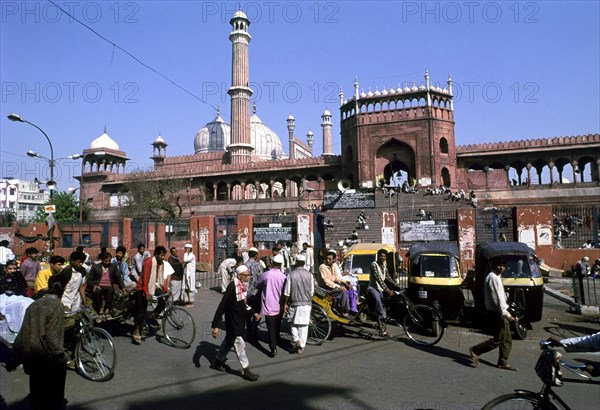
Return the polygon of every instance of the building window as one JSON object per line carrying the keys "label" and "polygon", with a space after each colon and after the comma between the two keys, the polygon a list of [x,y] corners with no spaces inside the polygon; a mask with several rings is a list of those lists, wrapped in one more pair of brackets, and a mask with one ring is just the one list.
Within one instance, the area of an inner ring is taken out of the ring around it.
{"label": "building window", "polygon": [[72,241],[73,243],[73,238],[72,234],[64,234],[62,240],[62,247],[65,248],[72,248],[73,246]]}
{"label": "building window", "polygon": [[439,144],[440,146],[440,153],[444,154],[448,154],[449,151],[448,142],[446,138],[442,137]]}
{"label": "building window", "polygon": [[15,188],[12,188],[12,186],[9,190],[9,194],[11,195],[15,195]]}

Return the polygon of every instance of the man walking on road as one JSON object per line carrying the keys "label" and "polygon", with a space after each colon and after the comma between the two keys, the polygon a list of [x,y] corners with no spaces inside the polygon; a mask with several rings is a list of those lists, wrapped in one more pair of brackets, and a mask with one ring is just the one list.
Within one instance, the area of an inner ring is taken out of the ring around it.
{"label": "man walking on road", "polygon": [[257,288],[262,289],[262,294],[261,313],[264,315],[268,331],[270,352],[270,357],[277,356],[277,344],[280,338],[280,334],[282,318],[281,301],[282,292],[286,277],[282,271],[284,262],[284,258],[280,253],[272,258],[273,265],[271,269],[263,273],[259,279]]}
{"label": "man walking on road", "polygon": [[284,313],[290,317],[291,325],[292,340],[294,345],[290,353],[302,353],[306,345],[311,308],[312,297],[314,293],[314,280],[311,272],[305,269],[305,255],[301,254],[296,256],[295,269],[290,272],[285,283],[283,301]]}
{"label": "man walking on road", "polygon": [[217,354],[215,358],[211,363],[210,367],[219,371],[224,371],[223,366],[232,347],[234,348],[240,364],[243,370],[242,378],[251,381],[258,381],[259,375],[252,372],[249,367],[249,362],[245,350],[245,343],[243,338],[243,334],[247,315],[253,315],[257,321],[261,316],[246,304],[247,292],[246,287],[251,275],[247,266],[241,265],[236,270],[237,275],[228,285],[221,301],[215,313],[212,323],[212,334],[213,338],[217,338],[219,334],[219,324],[224,314],[225,316],[226,335],[220,346]]}
{"label": "man walking on road", "polygon": [[512,346],[512,339],[510,323],[516,319],[509,312],[504,289],[501,277],[502,272],[506,269],[506,261],[502,256],[497,256],[491,259],[492,270],[487,276],[485,282],[484,294],[488,320],[489,320],[492,328],[493,338],[487,340],[474,346],[469,349],[471,358],[476,367],[479,363],[479,356],[495,349],[499,347],[499,356],[497,364],[498,368],[515,371],[519,370],[508,363],[508,359]]}

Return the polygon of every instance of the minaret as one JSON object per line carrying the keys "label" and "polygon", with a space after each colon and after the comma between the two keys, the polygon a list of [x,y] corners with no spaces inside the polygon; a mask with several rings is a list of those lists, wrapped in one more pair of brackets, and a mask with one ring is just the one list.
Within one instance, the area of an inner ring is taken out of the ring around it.
{"label": "minaret", "polygon": [[[453,87],[452,89],[453,82],[451,77],[449,73],[448,77],[448,81],[447,81],[449,93],[452,97],[453,95]],[[450,110],[454,111],[453,110],[453,99],[450,99]]]}
{"label": "minaret", "polygon": [[323,120],[321,125],[323,129],[323,155],[333,155],[332,140],[332,125],[331,119],[332,115],[326,108],[322,115],[322,120]]}
{"label": "minaret", "polygon": [[287,119],[287,125],[289,140],[289,159],[295,159],[295,146],[294,135],[295,123],[295,119],[292,114],[290,114]]}
{"label": "minaret", "polygon": [[426,102],[428,107],[431,107],[432,105],[431,97],[430,92],[430,78],[429,74],[428,69],[426,69],[425,74],[425,78],[427,94],[427,102]]}
{"label": "minaret", "polygon": [[244,12],[238,10],[230,21],[233,29],[228,38],[232,43],[232,79],[231,86],[228,91],[231,98],[231,143],[228,148],[231,158],[231,164],[248,163],[251,161],[251,153],[254,148],[251,144],[250,119],[250,98],[254,92],[249,87],[249,76],[248,49],[251,38],[248,32],[250,22]]}

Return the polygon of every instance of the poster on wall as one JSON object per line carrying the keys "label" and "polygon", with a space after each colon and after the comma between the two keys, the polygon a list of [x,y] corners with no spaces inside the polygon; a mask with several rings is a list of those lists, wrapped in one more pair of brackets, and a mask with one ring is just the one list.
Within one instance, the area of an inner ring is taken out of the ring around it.
{"label": "poster on wall", "polygon": [[535,234],[534,229],[531,225],[526,227],[521,227],[519,230],[519,242],[525,243],[526,244],[530,247],[534,249],[536,248],[535,239]]}
{"label": "poster on wall", "polygon": [[296,238],[296,228],[294,223],[271,223],[267,224],[255,224],[253,228],[253,242],[276,242],[278,241],[295,242]]}
{"label": "poster on wall", "polygon": [[300,246],[305,242],[313,246],[311,238],[310,225],[310,215],[298,215],[297,220],[297,231],[298,245]]}
{"label": "poster on wall", "polygon": [[396,248],[396,233],[394,228],[392,227],[382,227],[382,243],[390,245]]}
{"label": "poster on wall", "polygon": [[538,246],[551,245],[552,245],[553,232],[551,228],[549,226],[545,225],[546,226],[537,226],[537,240]]}
{"label": "poster on wall", "polygon": [[428,221],[403,221],[399,223],[400,230],[399,233],[399,241],[403,242],[420,241],[455,241],[457,238],[457,225],[456,220],[432,220]]}

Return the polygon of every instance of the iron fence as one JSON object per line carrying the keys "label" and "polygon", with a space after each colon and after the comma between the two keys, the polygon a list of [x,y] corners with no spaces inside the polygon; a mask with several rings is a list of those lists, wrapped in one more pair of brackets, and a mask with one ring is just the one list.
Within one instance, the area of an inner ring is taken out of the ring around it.
{"label": "iron fence", "polygon": [[490,208],[477,208],[475,212],[476,239],[478,243],[482,242],[497,241],[514,241],[513,216],[512,208],[498,208],[492,207]]}
{"label": "iron fence", "polygon": [[600,247],[598,234],[600,221],[599,218],[597,204],[590,206],[553,206],[554,243],[556,248],[580,248],[589,247],[596,248]]}

